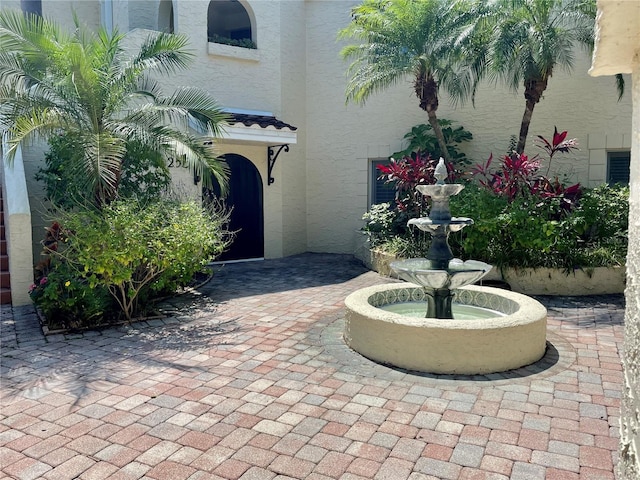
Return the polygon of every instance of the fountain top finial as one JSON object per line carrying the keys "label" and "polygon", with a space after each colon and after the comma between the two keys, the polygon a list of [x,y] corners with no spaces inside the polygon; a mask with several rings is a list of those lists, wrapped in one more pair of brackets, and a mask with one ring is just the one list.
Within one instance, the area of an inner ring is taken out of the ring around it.
{"label": "fountain top finial", "polygon": [[446,184],[444,180],[448,177],[448,171],[443,158],[441,156],[435,169],[434,176],[436,179],[436,185],[442,185]]}

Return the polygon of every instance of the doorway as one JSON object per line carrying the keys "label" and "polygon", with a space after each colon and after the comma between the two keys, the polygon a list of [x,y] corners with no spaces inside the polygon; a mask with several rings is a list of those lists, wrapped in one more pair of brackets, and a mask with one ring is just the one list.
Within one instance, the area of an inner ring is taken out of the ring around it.
{"label": "doorway", "polygon": [[[233,242],[228,249],[216,260],[225,261],[264,258],[264,230],[263,187],[262,180],[258,170],[252,162],[244,156],[236,154],[226,154],[222,157],[228,165],[230,174],[228,193],[224,201],[225,208],[231,210],[229,226],[229,230],[236,232]],[[220,199],[220,188],[214,180],[214,187],[212,191],[207,189],[203,189],[203,200],[214,197]]]}

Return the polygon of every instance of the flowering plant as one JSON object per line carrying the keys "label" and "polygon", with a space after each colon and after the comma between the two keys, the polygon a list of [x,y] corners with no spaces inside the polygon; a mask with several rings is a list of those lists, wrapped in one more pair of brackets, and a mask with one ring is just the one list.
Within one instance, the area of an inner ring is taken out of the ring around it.
{"label": "flowering plant", "polygon": [[42,242],[44,259],[35,266],[35,282],[29,287],[29,294],[33,301],[42,311],[46,318],[47,326],[53,329],[60,328],[77,328],[89,326],[98,322],[110,305],[110,299],[107,290],[91,288],[80,273],[77,266],[68,260],[61,257],[59,253],[65,240],[65,232],[58,222],[53,222],[51,226],[46,228],[46,233]]}

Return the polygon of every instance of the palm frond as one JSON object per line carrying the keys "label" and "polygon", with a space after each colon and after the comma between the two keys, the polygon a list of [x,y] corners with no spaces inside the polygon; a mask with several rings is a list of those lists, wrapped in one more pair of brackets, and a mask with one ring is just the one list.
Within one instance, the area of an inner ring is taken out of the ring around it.
{"label": "palm frond", "polygon": [[193,54],[187,51],[188,38],[183,35],[178,35],[163,33],[157,33],[149,36],[142,44],[137,55],[126,61],[121,61],[122,69],[121,67],[120,75],[126,78],[138,78],[143,72],[156,72],[160,74],[172,74],[177,71],[185,69],[193,58]]}
{"label": "palm frond", "polygon": [[366,0],[352,10],[352,22],[338,33],[338,39],[355,39],[362,43],[346,45],[340,52],[342,58],[351,62],[347,69],[348,83],[346,89],[346,101],[364,102],[370,95],[395,84],[407,76],[416,77],[421,71],[425,71],[436,80],[437,84],[449,92],[454,102],[462,102],[473,93],[477,82],[482,76],[484,61],[478,44],[470,41],[469,24],[483,9],[468,1],[444,2],[433,0],[414,1],[410,0]]}
{"label": "palm frond", "polygon": [[[42,109],[31,111],[13,118],[12,124],[5,130],[8,135],[8,139],[9,149],[5,152],[8,163],[10,163],[14,160],[17,148],[20,144],[31,142],[39,138],[46,138],[53,134],[61,128],[62,124],[60,117],[54,109]],[[1,125],[5,122],[0,122]]]}
{"label": "palm frond", "polygon": [[625,90],[625,80],[622,74],[616,74],[615,77],[616,87],[618,94],[618,100],[619,102],[622,98],[624,94]]}
{"label": "palm frond", "polygon": [[117,193],[122,161],[126,153],[126,143],[124,139],[104,133],[84,135],[79,137],[83,151],[82,162],[79,166],[84,174],[91,191],[97,196],[96,200],[99,205],[103,205],[115,197]]}
{"label": "palm frond", "polygon": [[202,136],[193,134],[166,126],[153,128],[154,137],[163,140],[162,147],[165,153],[182,159],[194,175],[201,177],[205,187],[213,187],[212,176],[221,188],[222,195],[225,195],[228,189],[228,178],[229,172],[228,167],[224,161],[217,157],[214,146],[210,141],[206,141]]}
{"label": "palm frond", "polygon": [[86,179],[99,205],[115,198],[122,172],[122,162],[132,141],[138,141],[153,154],[180,153],[197,174],[206,179],[205,171],[211,171],[223,186],[227,172],[200,136],[188,132],[190,125],[200,127],[211,137],[219,135],[227,117],[211,96],[195,88],[180,89],[165,97],[153,78],[185,68],[192,56],[187,50],[187,37],[162,33],[150,35],[134,53],[121,47],[126,35],[99,30],[96,34],[81,24],[76,16],[76,29],[66,33],[52,21],[3,9],[0,13],[0,74],[3,80],[0,86],[0,129],[10,136],[10,159],[19,144],[37,137],[49,138],[62,132],[77,143],[77,149],[82,151],[81,161],[69,160],[69,167]]}

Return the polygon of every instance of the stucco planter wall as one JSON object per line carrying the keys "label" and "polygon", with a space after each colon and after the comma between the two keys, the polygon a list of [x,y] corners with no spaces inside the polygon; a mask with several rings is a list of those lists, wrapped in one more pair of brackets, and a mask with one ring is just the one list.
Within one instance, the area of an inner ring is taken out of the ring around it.
{"label": "stucco planter wall", "polygon": [[[501,281],[507,283],[512,291],[529,295],[555,295],[572,296],[614,294],[623,293],[626,285],[626,267],[597,267],[585,269],[577,269],[571,272],[562,269],[540,268],[535,269],[529,268],[514,268],[492,269],[483,280],[488,281]],[[365,256],[361,248],[361,254],[356,256],[368,267],[384,276],[393,276],[389,266],[391,262],[397,260],[396,256],[377,249],[370,249]]]}
{"label": "stucco planter wall", "polygon": [[390,263],[398,259],[395,255],[376,248],[371,248],[366,232],[360,231],[356,231],[355,247],[354,252],[354,256],[363,263],[366,267],[379,273],[385,276],[391,276],[392,274],[390,267]]}
{"label": "stucco planter wall", "polygon": [[626,281],[625,267],[598,267],[590,269],[577,269],[568,273],[564,270],[560,269],[541,268],[535,269],[503,269],[502,274],[504,281],[508,283],[513,291],[533,295],[564,295],[569,296],[615,294],[624,292]]}

